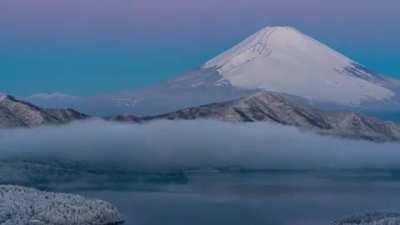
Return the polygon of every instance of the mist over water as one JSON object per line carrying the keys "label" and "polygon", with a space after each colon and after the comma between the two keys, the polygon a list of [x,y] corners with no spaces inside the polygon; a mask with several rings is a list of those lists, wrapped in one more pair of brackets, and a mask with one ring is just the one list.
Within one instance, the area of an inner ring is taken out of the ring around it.
{"label": "mist over water", "polygon": [[[144,124],[127,124],[93,120],[63,126],[0,130],[0,182],[25,185],[55,191],[76,193],[85,196],[110,201],[122,212],[127,225],[219,225],[223,224],[240,225],[246,224],[261,225],[329,225],[334,220],[357,213],[376,211],[399,211],[400,178],[400,145],[395,143],[380,144],[366,141],[357,141],[317,135],[309,131],[268,123],[228,123],[213,121],[156,121]],[[160,173],[169,170],[180,170],[185,172]],[[41,163],[37,164],[14,163],[25,161]],[[62,166],[62,162],[82,162],[82,164],[67,163]],[[99,172],[110,167],[112,172]],[[214,169],[228,167],[235,170]],[[239,170],[234,168],[249,169],[255,171]],[[379,170],[361,170],[367,168]],[[141,173],[137,171],[145,171],[151,173]]]}
{"label": "mist over water", "polygon": [[400,169],[400,145],[396,143],[376,143],[365,141],[357,141],[317,135],[309,131],[300,130],[296,128],[267,123],[228,123],[213,121],[158,121],[139,125],[108,122],[97,120],[86,122],[81,122],[59,127],[43,127],[31,129],[13,129],[0,131],[0,159],[35,159],[85,161],[95,164],[118,166],[122,169],[139,170],[158,170],[219,167],[230,167],[234,166],[246,169],[357,169],[361,168],[380,169]]}

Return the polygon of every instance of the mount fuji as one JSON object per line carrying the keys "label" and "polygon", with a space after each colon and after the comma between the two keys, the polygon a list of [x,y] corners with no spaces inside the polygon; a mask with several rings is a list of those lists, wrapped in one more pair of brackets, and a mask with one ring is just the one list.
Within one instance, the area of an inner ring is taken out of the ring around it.
{"label": "mount fuji", "polygon": [[[86,113],[103,116],[108,115],[126,114],[147,115],[171,112],[188,107],[235,99],[253,94],[259,91],[268,91],[281,94],[301,102],[326,109],[331,108],[349,109],[359,111],[373,109],[400,109],[400,81],[388,78],[375,73],[356,62],[312,38],[291,27],[266,27],[232,48],[207,62],[199,68],[183,75],[174,80],[153,87],[137,90],[92,97],[84,99],[80,98],[79,102],[71,103],[71,98],[64,107],[75,107]],[[54,107],[54,102],[47,95],[45,99],[38,98],[36,94],[35,98],[27,98],[27,100],[44,107]],[[60,107],[60,99],[57,99],[57,107]]]}
{"label": "mount fuji", "polygon": [[386,87],[387,80],[375,75],[345,56],[290,27],[267,27],[253,35],[238,45],[216,57],[205,64],[203,68],[215,68],[224,79],[237,88],[248,89],[261,89],[299,96],[313,101],[330,102],[345,105],[352,105],[356,106],[369,101],[383,101],[388,100],[395,96],[394,92]]}

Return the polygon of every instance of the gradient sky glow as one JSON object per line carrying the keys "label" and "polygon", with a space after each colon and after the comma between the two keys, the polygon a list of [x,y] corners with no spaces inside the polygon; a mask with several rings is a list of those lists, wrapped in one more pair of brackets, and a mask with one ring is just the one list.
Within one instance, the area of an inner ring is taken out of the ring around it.
{"label": "gradient sky glow", "polygon": [[89,95],[106,92],[131,89],[153,84],[173,77],[202,64],[208,59],[233,45],[264,26],[271,25],[288,25],[293,26],[323,42],[376,71],[400,78],[400,0],[338,0],[334,1],[322,0],[152,0],[1,0],[0,5],[0,92],[6,92],[14,95],[23,96],[41,92],[62,92],[74,95]]}

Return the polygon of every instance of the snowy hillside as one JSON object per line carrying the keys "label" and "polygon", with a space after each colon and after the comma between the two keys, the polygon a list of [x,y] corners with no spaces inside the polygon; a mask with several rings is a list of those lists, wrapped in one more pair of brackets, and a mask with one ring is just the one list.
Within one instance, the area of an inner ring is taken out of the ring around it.
{"label": "snowy hillside", "polygon": [[359,215],[354,216],[334,222],[333,225],[396,225],[400,224],[400,214],[396,213],[384,213],[376,212],[374,213],[370,213]]}
{"label": "snowy hillside", "polygon": [[5,225],[115,225],[122,222],[121,216],[117,209],[109,203],[99,200],[89,200],[77,195],[51,193],[49,192],[41,192],[33,189],[16,186],[0,186],[0,224]]}
{"label": "snowy hillside", "polygon": [[379,78],[363,70],[352,60],[292,28],[288,27],[266,27],[236,46],[206,63],[203,68],[216,68],[221,75],[235,87],[250,89],[257,88],[299,96],[311,100],[351,105],[358,105],[363,102],[387,100],[393,97],[395,93],[381,85]]}

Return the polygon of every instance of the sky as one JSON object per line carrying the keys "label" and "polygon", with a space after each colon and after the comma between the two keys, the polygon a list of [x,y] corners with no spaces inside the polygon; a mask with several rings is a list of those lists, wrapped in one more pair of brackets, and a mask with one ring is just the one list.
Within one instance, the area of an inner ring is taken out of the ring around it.
{"label": "sky", "polygon": [[293,26],[374,70],[390,76],[400,78],[400,25],[400,2],[396,0],[339,0],[333,1],[319,0],[137,0],[1,0],[0,5],[0,91],[19,96],[26,96],[37,93],[61,92],[72,95],[90,95],[139,88],[170,79],[199,66],[217,54],[229,48],[264,26],[285,25]]}

